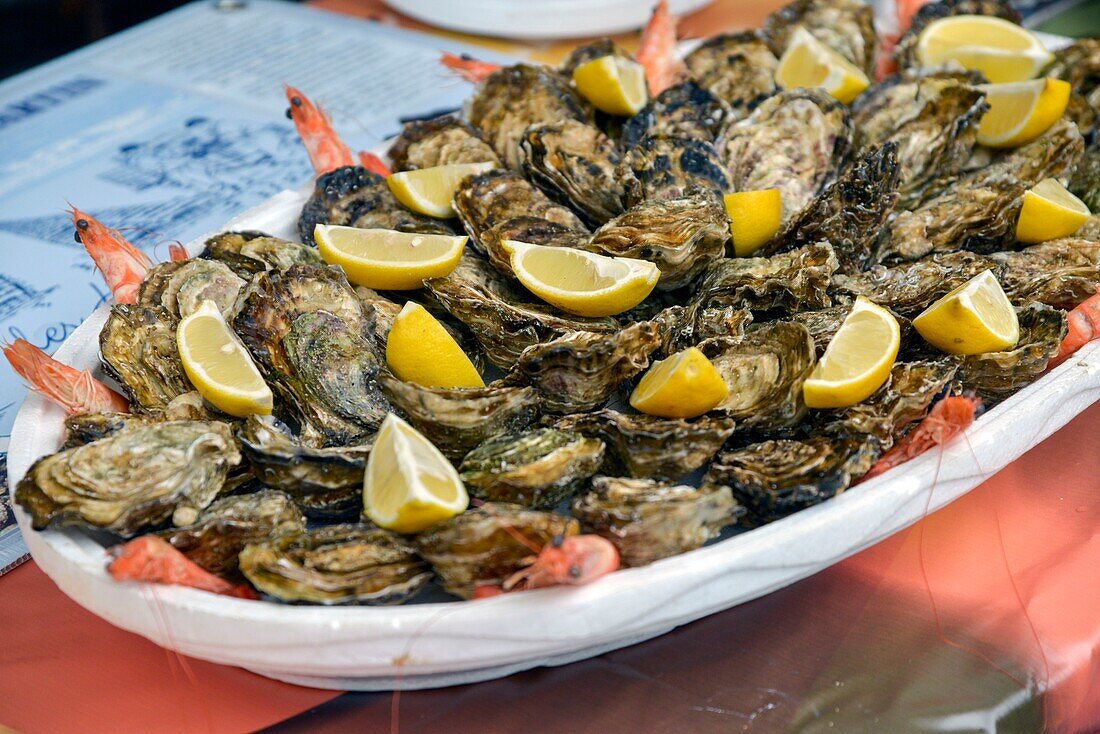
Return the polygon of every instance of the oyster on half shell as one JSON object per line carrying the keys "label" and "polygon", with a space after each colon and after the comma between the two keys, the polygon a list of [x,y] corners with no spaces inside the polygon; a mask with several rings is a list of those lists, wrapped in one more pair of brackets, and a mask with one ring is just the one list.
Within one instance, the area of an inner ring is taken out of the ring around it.
{"label": "oyster on half shell", "polygon": [[258,231],[230,231],[213,236],[206,241],[198,258],[219,261],[227,265],[240,277],[247,280],[257,273],[272,269],[284,269],[296,264],[322,265],[323,261],[315,247],[274,237]]}
{"label": "oyster on half shell", "polygon": [[730,189],[730,183],[718,152],[709,142],[664,136],[643,138],[624,152],[617,174],[625,182],[626,192],[625,204],[630,208],[652,200],[680,199],[698,193],[717,197]]}
{"label": "oyster on half shell", "polygon": [[371,448],[370,444],[321,448],[307,446],[291,433],[289,427],[272,417],[250,416],[236,431],[242,452],[252,466],[257,478],[265,484],[288,493],[297,501],[308,495],[331,494],[341,490],[353,500],[357,499],[362,486],[363,474]]}
{"label": "oyster on half shell", "polygon": [[467,123],[452,115],[446,115],[430,119],[410,121],[404,125],[401,133],[390,147],[389,154],[394,170],[401,171],[421,169],[444,165],[489,162],[500,165],[500,159],[489,144],[483,140],[478,132]]}
{"label": "oyster on half shell", "polygon": [[997,266],[996,273],[1005,293],[1016,305],[1024,305],[1033,300],[1059,309],[1070,310],[1095,293],[1100,285],[1100,242],[1072,237],[1048,241],[1019,250],[994,253],[988,257]]}
{"label": "oyster on half shell", "polygon": [[120,384],[130,401],[131,408],[137,412],[155,414],[163,412],[173,400],[194,390],[184,371],[176,343],[175,321],[165,308],[147,307],[134,304],[117,304],[111,307],[111,312],[99,335],[100,355],[105,371]]}
{"label": "oyster on half shell", "polygon": [[819,309],[832,305],[827,291],[832,276],[840,266],[833,247],[825,241],[768,257],[722,258],[709,265],[702,275],[695,296],[703,306],[744,308],[756,311],[782,310],[788,312]]}
{"label": "oyster on half shell", "polygon": [[959,374],[964,389],[974,390],[988,405],[1002,400],[1033,381],[1046,370],[1049,360],[1055,356],[1067,332],[1066,318],[1064,312],[1042,304],[1034,303],[1017,309],[1021,337],[1013,349],[976,355],[962,357]]}

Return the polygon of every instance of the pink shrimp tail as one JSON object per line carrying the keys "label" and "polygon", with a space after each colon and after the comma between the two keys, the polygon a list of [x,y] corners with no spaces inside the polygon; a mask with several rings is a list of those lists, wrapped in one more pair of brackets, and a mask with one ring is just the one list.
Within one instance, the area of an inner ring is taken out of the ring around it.
{"label": "pink shrimp tail", "polygon": [[933,407],[925,418],[890,450],[879,459],[860,481],[870,479],[923,453],[934,446],[946,444],[972,424],[981,405],[980,399],[973,395],[945,396]]}
{"label": "pink shrimp tail", "polygon": [[636,59],[644,68],[650,95],[654,97],[675,84],[686,72],[686,67],[676,54],[677,37],[676,32],[678,19],[668,13],[667,0],[659,0],[646,26],[642,32]]}
{"label": "pink shrimp tail", "polygon": [[117,230],[110,228],[73,206],[70,211],[73,224],[76,229],[76,239],[82,243],[100,271],[116,302],[122,304],[131,304],[137,301],[139,289],[152,263],[148,256],[128,242]]}
{"label": "pink shrimp tail", "polygon": [[1052,368],[1062,363],[1083,346],[1094,339],[1100,337],[1100,292],[1084,301],[1067,314],[1067,335],[1063,340],[1055,357],[1049,362],[1048,367]]}
{"label": "pink shrimp tail", "polygon": [[364,151],[360,151],[358,155],[360,165],[370,171],[384,177],[391,175],[392,171],[381,158],[371,153]]}
{"label": "pink shrimp tail", "polygon": [[248,586],[233,584],[204,570],[165,540],[155,535],[146,535],[134,539],[115,549],[115,557],[108,566],[108,571],[116,581],[138,581],[186,586],[223,595],[254,600],[259,598],[258,594]]}
{"label": "pink shrimp tail", "polygon": [[607,539],[597,535],[577,535],[557,538],[545,545],[538,555],[528,559],[529,565],[504,581],[502,589],[508,592],[514,588],[538,588],[557,585],[580,585],[589,583],[619,568],[620,560],[617,548]]}
{"label": "pink shrimp tail", "polygon": [[465,80],[477,84],[502,68],[499,64],[479,60],[465,54],[458,55],[443,51],[439,61],[447,68]]}
{"label": "pink shrimp tail", "polygon": [[355,161],[351,150],[340,138],[335,131],[328,116],[319,106],[314,104],[299,90],[290,86],[285,86],[285,93],[289,104],[287,115],[294,123],[297,131],[307,151],[316,174],[319,176],[342,167],[354,165]]}
{"label": "pink shrimp tail", "polygon": [[17,339],[14,343],[3,345],[2,350],[15,372],[27,382],[31,389],[62,407],[69,414],[88,412],[128,412],[129,406],[126,399],[94,378],[89,370],[81,371],[57,361],[42,350],[24,339]]}
{"label": "pink shrimp tail", "polygon": [[171,261],[184,261],[189,259],[186,249],[181,245],[173,243],[168,246],[169,256]]}

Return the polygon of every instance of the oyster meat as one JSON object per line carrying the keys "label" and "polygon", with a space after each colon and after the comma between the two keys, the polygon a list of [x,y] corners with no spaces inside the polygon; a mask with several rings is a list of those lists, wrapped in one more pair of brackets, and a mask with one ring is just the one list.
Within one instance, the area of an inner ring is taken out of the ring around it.
{"label": "oyster meat", "polygon": [[499,165],[500,159],[489,144],[483,140],[477,130],[454,115],[445,115],[431,119],[411,121],[405,124],[401,133],[390,147],[389,154],[394,170],[403,171],[427,168],[445,165],[489,162]]}
{"label": "oyster meat", "polygon": [[[165,280],[163,289],[159,292],[156,305],[162,306],[174,317],[184,318],[195,312],[205,300],[212,300],[227,319],[232,319],[237,305],[238,294],[247,283],[225,263],[215,260],[196,258],[185,261]],[[140,299],[144,301],[147,281],[143,284]]]}
{"label": "oyster meat", "polygon": [[732,120],[743,118],[759,103],[776,92],[774,77],[779,61],[765,41],[752,32],[717,35],[703,42],[685,58],[685,63],[694,82],[725,102],[731,108],[728,117]]}
{"label": "oyster meat", "polygon": [[840,274],[834,277],[832,285],[834,293],[842,298],[852,298],[862,295],[879,305],[910,318],[915,317],[936,300],[993,265],[992,260],[976,253],[962,251],[932,255],[913,262],[900,264],[893,267],[875,266],[866,272],[851,276]]}
{"label": "oyster meat", "polygon": [[761,29],[761,34],[777,57],[781,56],[788,44],[790,35],[795,27],[803,27],[820,41],[837,52],[873,78],[879,38],[874,28],[874,19],[872,7],[861,0],[796,0],[767,17]]}
{"label": "oyster meat", "polygon": [[825,241],[768,257],[724,258],[713,262],[703,273],[696,294],[699,303],[705,306],[742,308],[758,311],[782,310],[788,312],[819,309],[832,305],[827,291],[832,276],[839,269],[839,262],[831,245]]}
{"label": "oyster meat", "polygon": [[733,498],[730,487],[671,485],[646,479],[634,479],[600,476],[592,481],[592,490],[572,501],[572,510],[586,532],[593,532],[610,540],[617,547],[623,566],[634,567],[646,565],[654,561],[696,549],[717,536],[723,528],[733,523],[743,510]]}
{"label": "oyster meat", "polygon": [[1100,242],[1073,237],[1049,241],[1019,250],[994,253],[988,257],[997,266],[996,275],[1007,295],[1016,305],[1024,305],[1033,300],[1064,310],[1071,310],[1087,298],[1095,294],[1100,283]]}
{"label": "oyster meat", "polygon": [[222,233],[208,239],[198,257],[222,262],[227,265],[241,278],[247,280],[257,273],[272,269],[285,269],[295,264],[322,265],[323,261],[315,247],[285,240],[255,231],[234,231]]}
{"label": "oyster meat", "polygon": [[713,196],[720,195],[731,188],[723,163],[714,147],[710,143],[685,138],[663,137],[646,137],[624,152],[618,174],[624,180],[626,188],[626,204],[631,207],[652,200],[681,199],[696,193]]}
{"label": "oyster meat", "polygon": [[646,138],[665,137],[695,140],[701,142],[714,142],[729,117],[729,109],[719,97],[696,83],[689,81],[668,88],[648,102],[646,106],[623,124],[620,139],[620,147],[626,152]]}
{"label": "oyster meat", "polygon": [[1017,309],[1020,331],[1020,337],[1015,347],[1009,350],[964,356],[961,361],[959,375],[964,388],[976,392],[989,405],[1002,400],[1033,381],[1046,370],[1049,360],[1056,355],[1067,332],[1066,318],[1064,312],[1042,304],[1034,303]]}
{"label": "oyster meat", "polygon": [[100,355],[105,371],[121,385],[134,411],[154,414],[162,412],[175,398],[194,390],[184,371],[177,349],[174,320],[166,309],[129,304],[112,305],[110,314],[99,335]]}

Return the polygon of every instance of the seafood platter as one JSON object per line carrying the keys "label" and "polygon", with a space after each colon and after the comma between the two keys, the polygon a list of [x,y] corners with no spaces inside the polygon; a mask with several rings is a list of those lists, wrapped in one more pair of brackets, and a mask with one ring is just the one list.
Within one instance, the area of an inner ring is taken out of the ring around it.
{"label": "seafood platter", "polygon": [[1100,143],[1100,40],[1082,40],[1051,51],[1023,28],[1010,4],[985,0],[949,0],[921,7],[900,39],[879,39],[870,8],[857,0],[796,0],[754,31],[713,37],[681,56],[669,11],[660,2],[633,57],[607,39],[578,47],[561,66],[501,65],[444,55],[441,70],[476,83],[461,113],[411,122],[383,151],[353,153],[306,94],[287,87],[288,109],[317,172],[314,183],[271,200],[155,264],[107,224],[73,207],[73,227],[114,293],[51,358],[22,340],[3,349],[31,389],[14,426],[8,461],[14,510],[34,559],[68,596],[104,619],[182,653],[310,686],[361,690],[452,685],[577,660],[637,642],[798,581],[880,540],[969,491],[1100,398],[1100,217]]}

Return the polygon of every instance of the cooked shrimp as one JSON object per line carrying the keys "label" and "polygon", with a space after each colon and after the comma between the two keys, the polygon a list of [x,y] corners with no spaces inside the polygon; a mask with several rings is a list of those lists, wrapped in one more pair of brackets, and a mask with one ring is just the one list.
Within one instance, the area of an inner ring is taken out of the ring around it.
{"label": "cooked shrimp", "polygon": [[364,151],[359,151],[359,162],[362,167],[379,175],[385,177],[391,175],[392,171],[382,159],[371,153]]}
{"label": "cooked shrimp", "polygon": [[327,114],[293,86],[285,86],[285,91],[289,106],[286,114],[293,122],[310,158],[316,174],[320,175],[342,167],[355,165],[355,161],[350,149],[336,133]]}
{"label": "cooked shrimp", "polygon": [[1065,360],[1088,342],[1100,336],[1100,292],[1084,301],[1067,314],[1067,321],[1068,331],[1060,346],[1059,351],[1049,363],[1048,367],[1053,368]]}
{"label": "cooked shrimp", "polygon": [[440,61],[443,65],[467,81],[474,83],[479,83],[492,74],[502,68],[499,64],[481,61],[467,54],[457,55],[443,51]]}
{"label": "cooked shrimp", "polygon": [[933,407],[925,418],[890,450],[882,456],[860,481],[872,478],[921,454],[933,446],[945,444],[972,424],[981,407],[981,401],[975,395],[945,396]]}
{"label": "cooked shrimp", "polygon": [[189,259],[186,249],[181,245],[174,243],[168,246],[170,260],[175,261],[183,261]]}
{"label": "cooked shrimp", "polygon": [[504,581],[501,589],[506,592],[518,587],[528,589],[559,585],[579,585],[589,583],[619,568],[620,561],[617,549],[611,542],[600,536],[590,535],[556,536],[535,555],[524,560],[526,567]]}
{"label": "cooked shrimp", "polygon": [[16,373],[26,381],[31,389],[57,404],[71,414],[90,412],[128,412],[129,405],[126,399],[93,377],[90,370],[79,370],[58,361],[24,339],[17,339],[14,343],[2,347],[5,356]]}
{"label": "cooked shrimp", "polygon": [[70,211],[75,230],[75,239],[82,243],[100,271],[116,302],[122,304],[131,304],[136,302],[139,289],[152,263],[148,256],[128,242],[118,231],[107,227],[91,216],[74,207]]}
{"label": "cooked shrimp", "polygon": [[636,59],[644,68],[650,95],[654,97],[675,84],[686,72],[686,66],[677,53],[677,38],[676,33],[677,19],[669,14],[666,0],[659,0],[653,11],[651,18],[642,32],[639,48],[636,54]]}
{"label": "cooked shrimp", "polygon": [[139,581],[186,586],[223,595],[255,600],[260,596],[247,585],[235,585],[204,570],[165,540],[155,535],[145,535],[129,541],[113,550],[115,556],[107,568],[114,580],[125,581]]}

